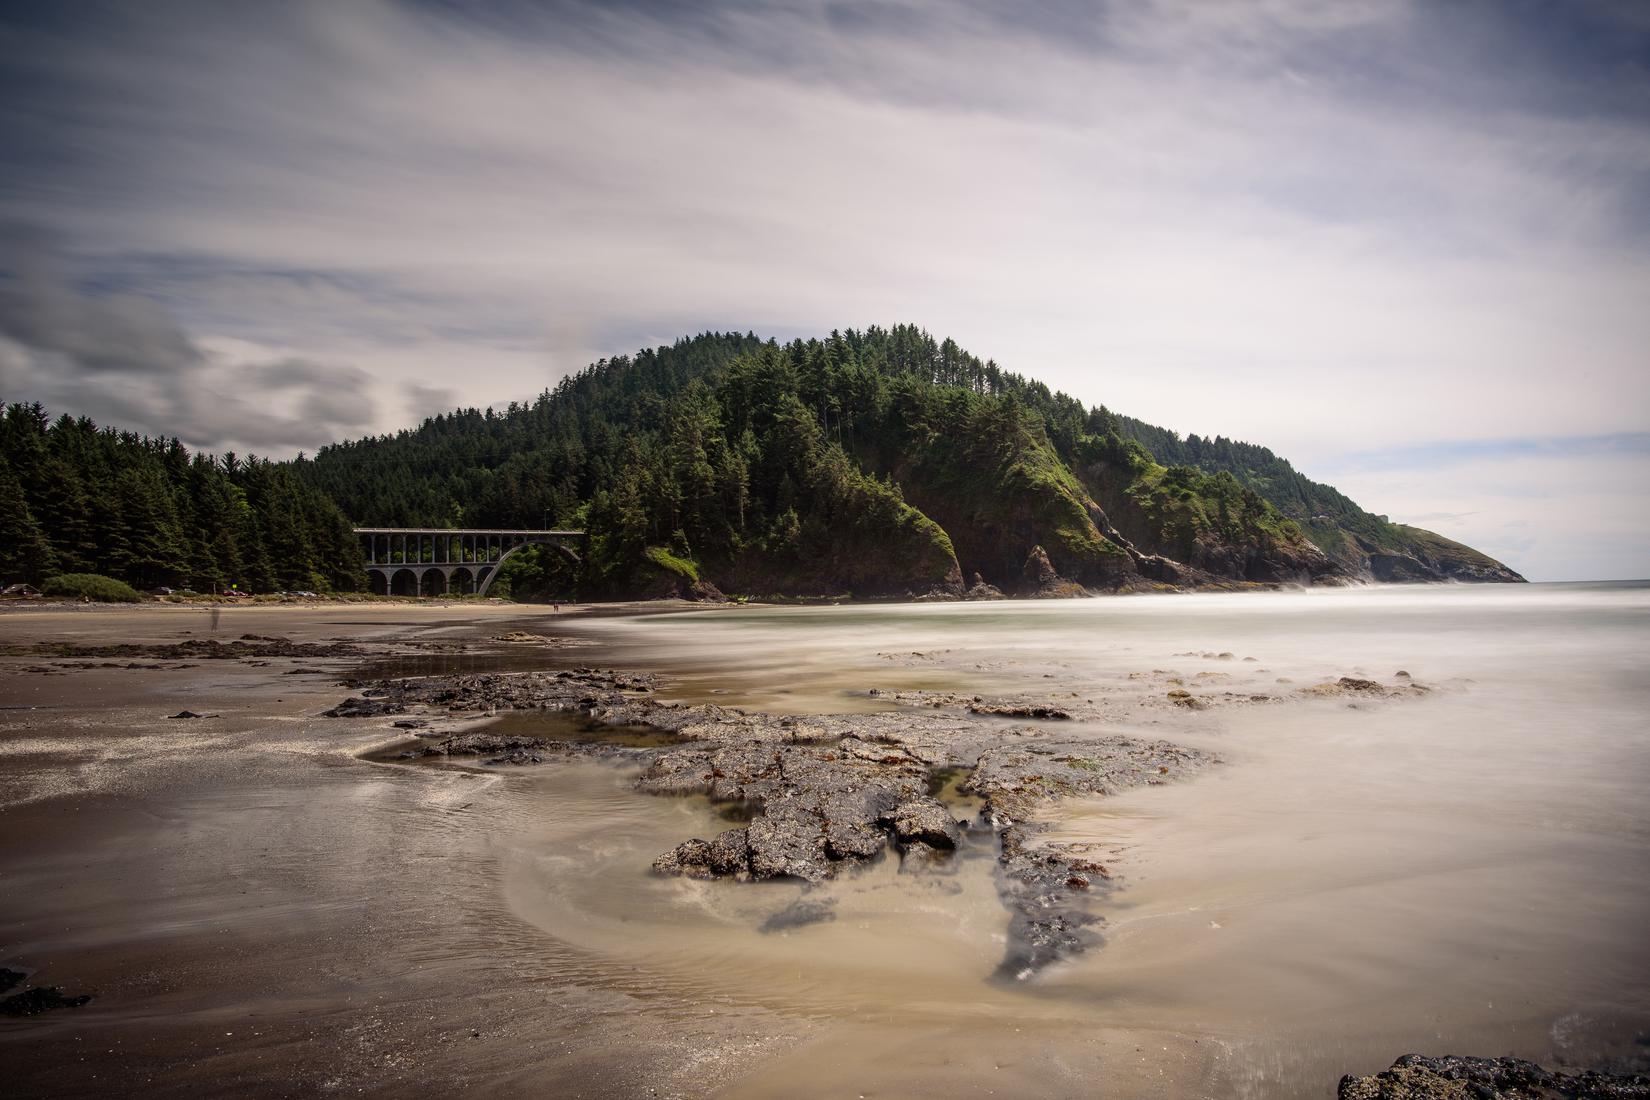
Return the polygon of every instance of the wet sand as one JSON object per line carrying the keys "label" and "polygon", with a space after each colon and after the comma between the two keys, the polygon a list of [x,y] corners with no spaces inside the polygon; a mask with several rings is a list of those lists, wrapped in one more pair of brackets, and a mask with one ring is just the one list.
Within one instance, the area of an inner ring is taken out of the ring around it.
{"label": "wet sand", "polygon": [[[653,856],[727,825],[706,801],[636,795],[634,767],[590,761],[517,768],[370,761],[362,755],[407,738],[384,720],[319,717],[347,694],[336,677],[365,666],[382,675],[589,664],[670,672],[661,689],[683,699],[814,712],[891,707],[862,691],[1024,684],[1033,668],[1106,698],[1175,653],[1168,637],[1075,650],[1062,635],[1035,646],[935,646],[936,630],[882,613],[822,608],[830,629],[787,634],[759,611],[679,618],[670,629],[494,607],[225,608],[217,636],[274,635],[314,644],[342,639],[391,651],[364,659],[193,662],[193,668],[20,671],[54,663],[27,655],[0,658],[0,962],[92,1004],[0,1025],[7,1088],[19,1095],[313,1095],[317,1093],[603,1096],[1329,1096],[1340,1071],[1372,1072],[1403,1051],[1442,1042],[1465,1053],[1607,1057],[1632,1048],[1646,1021],[1643,879],[1646,860],[1642,821],[1620,805],[1645,782],[1642,742],[1626,757],[1563,752],[1477,772],[1466,762],[1496,747],[1467,691],[1431,711],[1357,713],[1330,699],[1287,722],[1269,706],[1201,714],[1159,707],[1129,720],[1139,731],[1216,748],[1233,761],[1223,774],[1067,808],[1059,827],[1111,845],[1130,883],[1108,916],[1108,946],[1026,989],[991,982],[1006,917],[992,887],[990,848],[966,849],[949,876],[913,880],[888,860],[832,884],[836,919],[790,933],[757,931],[800,887],[668,880],[645,872]],[[210,629],[204,609],[138,608],[0,614],[0,645],[180,641]],[[1410,758],[1417,714],[1489,740],[1444,763],[1504,793],[1397,827],[1435,797],[1391,778],[1440,761]],[[1580,759],[1594,805],[1567,809],[1531,785],[1531,771],[1561,769]],[[1176,657],[1188,684],[1198,669],[1259,682],[1263,668]],[[489,640],[522,628],[588,643],[567,648]],[[1509,892],[1506,862],[1521,849],[1541,889]],[[1476,819],[1481,833],[1430,845],[1425,831]],[[1453,952],[1468,964],[1434,990],[1427,971]],[[1340,763],[1378,780],[1337,788]],[[1264,676],[1318,657],[1279,654]],[[182,708],[221,718],[168,720]]]}
{"label": "wet sand", "polygon": [[[0,884],[0,956],[36,983],[95,996],[87,1008],[0,1023],[8,1095],[313,1095],[323,1092],[680,1095],[679,1076],[700,1079],[707,1060],[743,1061],[750,1052],[798,1040],[807,1028],[751,1008],[720,1017],[624,980],[601,980],[565,948],[515,916],[500,891],[495,840],[516,828],[491,790],[518,777],[370,764],[356,754],[392,739],[377,725],[316,717],[345,694],[334,675],[285,675],[290,668],[328,665],[339,675],[359,661],[277,660],[262,668],[216,660],[180,670],[95,669],[48,676],[17,671],[40,660],[8,657],[0,674]],[[279,635],[297,640],[485,637],[521,616],[520,608],[230,608],[220,613],[218,636]],[[10,612],[0,619],[2,642],[172,642],[206,633],[207,611],[171,609]],[[185,708],[223,717],[181,721],[163,717]]]}

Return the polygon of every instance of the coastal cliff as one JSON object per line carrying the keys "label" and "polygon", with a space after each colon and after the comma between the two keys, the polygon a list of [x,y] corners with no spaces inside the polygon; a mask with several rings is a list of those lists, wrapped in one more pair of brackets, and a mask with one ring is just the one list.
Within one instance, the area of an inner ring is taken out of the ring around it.
{"label": "coastal cliff", "polygon": [[436,416],[414,431],[328,447],[293,468],[360,522],[378,525],[577,526],[590,531],[588,554],[578,577],[526,557],[506,577],[519,593],[575,590],[587,596],[740,593],[756,596],[961,597],[970,592],[1043,595],[1180,587],[1407,581],[1518,581],[1508,567],[1452,540],[1372,515],[1329,487],[1308,481],[1265,448],[1172,433],[1074,400],[910,326],[847,332],[783,345],[751,335],[710,333],[596,364],[529,403]]}

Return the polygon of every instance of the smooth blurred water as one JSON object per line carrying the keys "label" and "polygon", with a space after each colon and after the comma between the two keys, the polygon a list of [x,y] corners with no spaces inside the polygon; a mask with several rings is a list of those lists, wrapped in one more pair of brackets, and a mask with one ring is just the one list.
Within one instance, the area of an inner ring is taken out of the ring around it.
{"label": "smooth blurred water", "polygon": [[[1650,1014],[1650,583],[1315,590],[1289,593],[1150,596],[1073,601],[726,610],[587,621],[576,628],[604,646],[603,663],[657,669],[665,696],[797,712],[879,707],[870,687],[1071,693],[1110,706],[1105,722],[1073,725],[1073,736],[1122,730],[1214,749],[1226,764],[1188,783],[1062,806],[1049,815],[1060,839],[1092,845],[1127,886],[1105,906],[1107,945],[1020,988],[989,985],[1007,919],[994,897],[990,849],[975,851],[948,877],[917,881],[885,864],[830,886],[837,919],[777,936],[754,931],[799,888],[649,879],[634,870],[675,841],[721,828],[706,804],[634,798],[617,778],[596,785],[551,775],[508,862],[511,906],[549,934],[683,993],[736,998],[840,1025],[787,1063],[782,1076],[816,1094],[870,1087],[928,1092],[1073,1091],[1099,1073],[1129,1096],[1149,1087],[1200,1095],[1324,1096],[1342,1071],[1372,1072],[1408,1050],[1523,1056],[1576,1064],[1630,1064],[1645,1057]],[[1375,701],[1301,697],[1299,688],[1347,674],[1396,684],[1399,669],[1435,690],[1423,697]],[[1200,691],[1271,695],[1279,701],[1194,712],[1147,704],[1171,674]],[[914,1045],[950,1052],[912,1061]]]}

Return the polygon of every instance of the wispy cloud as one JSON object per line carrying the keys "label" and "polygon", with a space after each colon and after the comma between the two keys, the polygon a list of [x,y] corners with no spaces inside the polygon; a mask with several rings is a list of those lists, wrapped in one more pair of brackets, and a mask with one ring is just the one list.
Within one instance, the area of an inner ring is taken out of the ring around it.
{"label": "wispy cloud", "polygon": [[361,368],[280,355],[250,345],[203,347],[157,301],[131,293],[89,293],[71,284],[31,235],[21,242],[14,233],[6,270],[0,277],[0,397],[44,401],[56,412],[68,411],[161,436],[177,436],[198,447],[286,453],[295,448],[313,448],[376,425],[375,380]]}
{"label": "wispy cloud", "polygon": [[[371,378],[371,427],[393,427],[427,411],[432,389],[476,405],[525,396],[594,358],[709,327],[786,335],[911,319],[1077,395],[1178,429],[1264,441],[1312,472],[1349,454],[1432,444],[1644,433],[1650,396],[1650,84],[1643,61],[1650,30],[1633,6],[1601,0],[1546,6],[1347,0],[1073,5],[971,2],[462,5],[367,2],[11,9],[0,26],[0,214],[50,232],[61,264],[107,326],[155,307],[198,348],[239,348],[251,362],[345,363]],[[11,331],[7,390],[47,385],[38,344]]]}

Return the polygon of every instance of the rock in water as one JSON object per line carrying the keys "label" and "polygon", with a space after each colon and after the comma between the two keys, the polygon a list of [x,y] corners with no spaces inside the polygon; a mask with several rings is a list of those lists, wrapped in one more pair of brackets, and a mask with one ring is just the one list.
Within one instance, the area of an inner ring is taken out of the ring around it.
{"label": "rock in water", "polygon": [[752,821],[747,828],[751,874],[758,879],[792,877],[811,882],[820,882],[831,874],[822,818],[796,797],[783,797],[767,802],[762,816]]}
{"label": "rock in water", "polygon": [[903,848],[920,843],[936,849],[955,849],[960,841],[961,833],[956,821],[945,806],[931,797],[907,802],[894,809],[890,816],[896,842]]}
{"label": "rock in water", "polygon": [[732,828],[721,833],[710,842],[708,856],[709,869],[715,874],[746,878],[750,873],[750,853],[747,830],[743,828]]}
{"label": "rock in water", "polygon": [[711,878],[716,876],[711,869],[711,845],[702,839],[696,838],[684,842],[656,859],[652,865],[653,870],[662,874],[671,874],[694,878]]}
{"label": "rock in water", "polygon": [[1338,1100],[1559,1100],[1650,1100],[1650,1076],[1611,1074],[1589,1071],[1574,1075],[1547,1070],[1534,1063],[1512,1058],[1428,1057],[1412,1053],[1399,1058],[1390,1069],[1365,1077],[1344,1076],[1337,1089]]}
{"label": "rock in water", "polygon": [[336,718],[343,717],[376,717],[404,712],[404,706],[392,700],[380,699],[370,699],[363,696],[347,698],[330,710],[323,712],[323,716]]}

